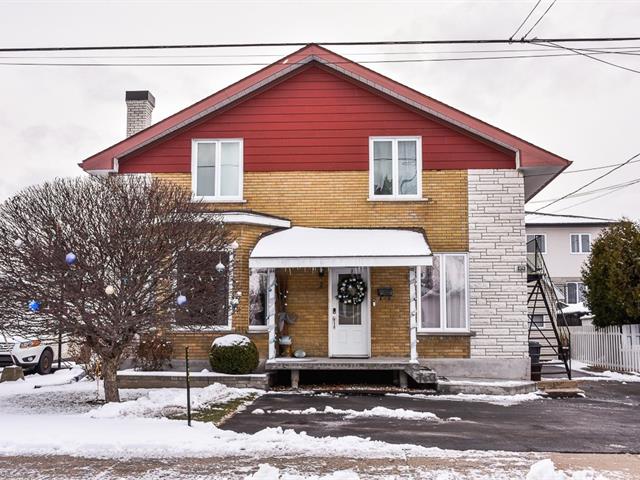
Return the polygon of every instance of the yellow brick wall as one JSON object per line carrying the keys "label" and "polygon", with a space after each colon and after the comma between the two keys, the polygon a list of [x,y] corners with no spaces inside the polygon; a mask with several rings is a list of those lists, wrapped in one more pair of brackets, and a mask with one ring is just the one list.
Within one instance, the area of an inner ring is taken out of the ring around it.
{"label": "yellow brick wall", "polygon": [[[373,202],[368,200],[368,171],[324,172],[244,172],[244,204],[211,204],[212,210],[246,210],[289,218],[295,226],[340,227],[377,227],[424,228],[433,252],[468,251],[467,192],[467,172],[454,170],[423,172],[423,195],[427,201],[393,202]],[[409,356],[408,268],[372,268],[371,273],[371,297],[376,305],[371,307],[372,356]],[[321,281],[316,271],[294,269],[289,272],[289,310],[298,315],[298,321],[290,329],[295,349],[302,349],[312,356],[328,356],[328,275]],[[269,231],[270,227],[234,225],[232,231],[240,245],[236,255],[234,276],[237,290],[241,291],[240,303],[233,319],[233,331],[246,334],[248,326],[248,257],[260,234]],[[469,357],[469,338],[445,336],[419,336],[418,354],[425,357]],[[177,351],[183,352],[185,343],[191,345],[194,358],[205,358],[212,339],[221,334],[175,333],[174,341]],[[159,178],[180,184],[186,189],[191,189],[191,174],[154,174]],[[258,346],[262,359],[267,355],[267,332],[251,335]],[[389,300],[378,300],[375,295],[378,287],[392,287],[395,295]]]}

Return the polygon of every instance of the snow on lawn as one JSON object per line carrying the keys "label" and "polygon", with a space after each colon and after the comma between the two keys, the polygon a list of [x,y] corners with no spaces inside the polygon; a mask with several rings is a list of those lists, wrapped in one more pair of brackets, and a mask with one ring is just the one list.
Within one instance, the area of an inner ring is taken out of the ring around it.
{"label": "snow on lawn", "polygon": [[349,419],[361,417],[368,418],[375,417],[379,417],[408,420],[417,420],[440,421],[441,419],[436,415],[430,412],[426,412],[402,409],[403,408],[391,409],[380,406],[360,411],[349,409],[338,409],[327,405],[322,411],[312,407],[302,410],[275,410],[266,412],[261,409],[254,409],[251,414],[263,414],[267,413],[272,414],[307,415],[329,414],[342,415]]}
{"label": "snow on lawn", "polygon": [[576,378],[573,380],[602,381],[610,381],[629,382],[631,383],[636,382],[640,382],[640,374],[632,373],[624,373],[609,371],[596,371],[588,364],[576,360],[572,360],[571,365],[572,370],[589,374],[589,376]]}
{"label": "snow on lawn", "polygon": [[[87,416],[94,418],[112,418],[128,416],[143,417],[157,417],[162,416],[162,412],[171,409],[186,409],[186,389],[169,388],[149,390],[147,394],[134,400],[117,403],[109,403],[86,413]],[[265,391],[254,389],[228,387],[218,383],[202,388],[191,388],[191,404],[193,409],[197,410],[211,405],[222,404],[245,397],[262,395]]]}
{"label": "snow on lawn", "polygon": [[394,396],[418,399],[436,400],[483,402],[506,407],[519,404],[524,402],[543,399],[535,392],[525,394],[503,395],[473,394],[457,394],[429,395],[419,394],[395,393],[385,394],[388,396]]}
{"label": "snow on lawn", "polygon": [[3,382],[0,386],[0,397],[5,396],[31,392],[35,389],[46,387],[64,386],[78,382],[84,377],[84,372],[82,368],[77,367],[70,369],[63,369],[55,371],[53,374],[45,375],[34,374],[30,375],[26,375],[24,380],[20,380],[13,382]]}

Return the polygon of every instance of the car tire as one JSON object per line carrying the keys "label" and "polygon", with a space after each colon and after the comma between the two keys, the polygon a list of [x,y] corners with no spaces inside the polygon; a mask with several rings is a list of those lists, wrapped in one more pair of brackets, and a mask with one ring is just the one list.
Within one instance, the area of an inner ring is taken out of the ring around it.
{"label": "car tire", "polygon": [[48,350],[44,350],[40,357],[36,370],[38,374],[45,375],[50,374],[52,370],[53,360],[53,354],[51,350],[47,349]]}

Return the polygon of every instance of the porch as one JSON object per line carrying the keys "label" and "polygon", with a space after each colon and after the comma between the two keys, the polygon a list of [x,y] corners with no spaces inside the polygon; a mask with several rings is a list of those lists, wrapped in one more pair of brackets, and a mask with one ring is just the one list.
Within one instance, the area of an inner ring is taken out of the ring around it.
{"label": "porch", "polygon": [[[297,386],[300,370],[384,370],[398,372],[400,385],[407,384],[407,376],[425,368],[419,367],[417,334],[419,313],[419,289],[420,269],[432,264],[431,252],[423,233],[411,230],[389,229],[342,229],[293,227],[263,236],[257,243],[249,258],[250,272],[260,271],[264,282],[264,305],[260,306],[268,338],[268,349],[265,366],[267,370],[288,370],[292,372],[292,384]],[[436,379],[432,371],[431,375],[422,376],[430,383]]]}
{"label": "porch", "polygon": [[397,373],[399,387],[407,389],[409,376],[421,384],[437,384],[437,376],[435,372],[412,361],[408,358],[396,357],[349,358],[308,357],[302,358],[278,357],[266,361],[265,366],[266,371],[279,371],[286,370],[291,372],[291,388],[298,388],[300,372],[302,370],[320,370],[324,371],[341,370],[370,370],[391,371]]}

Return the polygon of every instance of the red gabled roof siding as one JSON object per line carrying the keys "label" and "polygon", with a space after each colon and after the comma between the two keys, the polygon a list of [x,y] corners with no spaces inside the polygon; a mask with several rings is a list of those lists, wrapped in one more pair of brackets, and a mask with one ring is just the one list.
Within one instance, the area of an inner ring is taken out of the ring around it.
{"label": "red gabled roof siding", "polygon": [[242,138],[244,142],[244,171],[345,170],[369,170],[369,136],[422,136],[424,169],[515,168],[514,154],[491,146],[382,97],[317,66],[310,66],[288,79],[224,112],[209,118],[139,153],[135,153],[120,162],[120,173],[191,172],[191,140],[195,138]]}
{"label": "red gabled roof siding", "polygon": [[[310,45],[275,63],[156,124],[85,160],[81,165],[84,170],[112,169],[113,165],[112,161],[156,138],[202,115],[209,110],[256,86],[267,82],[291,69],[291,67],[312,57],[342,70],[344,74],[386,89],[389,93],[410,102],[414,102],[421,108],[430,110],[436,115],[449,121],[475,131],[480,135],[488,137],[499,144],[503,144],[520,151],[520,163],[523,167],[546,166],[566,167],[570,162],[560,157],[535,146],[503,131],[418,92],[321,47],[314,45]],[[450,155],[449,162],[456,162],[456,156]]]}

